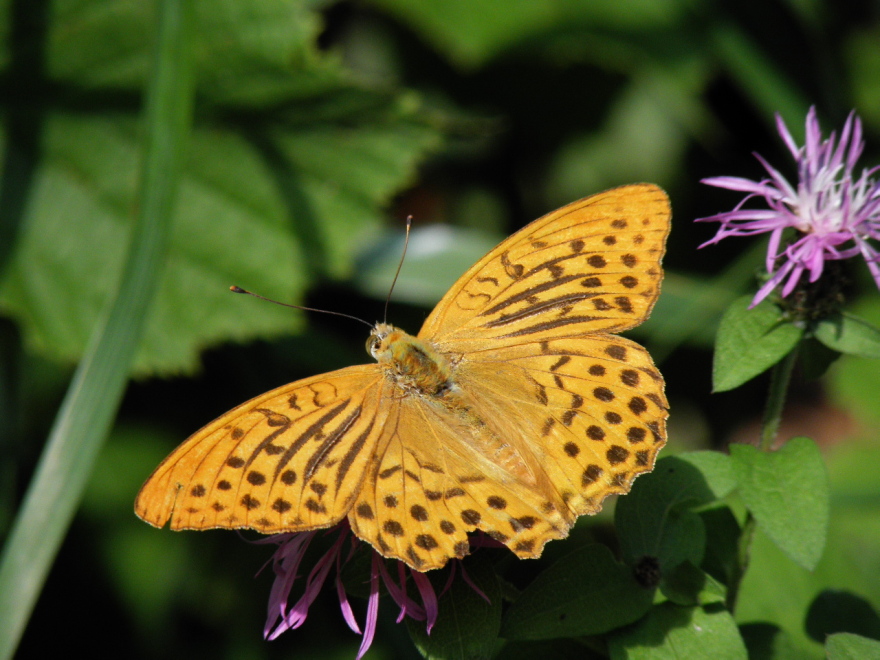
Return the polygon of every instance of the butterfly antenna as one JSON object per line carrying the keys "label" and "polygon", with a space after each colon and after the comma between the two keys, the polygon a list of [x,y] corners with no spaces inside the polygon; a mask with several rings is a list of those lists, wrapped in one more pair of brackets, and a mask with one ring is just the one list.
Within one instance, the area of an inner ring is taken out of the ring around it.
{"label": "butterfly antenna", "polygon": [[372,329],[373,325],[360,318],[348,314],[332,311],[290,304],[280,302],[249,291],[234,285],[229,288],[233,293],[246,294],[262,300],[290,308],[333,315],[351,319],[358,321],[366,325]]}
{"label": "butterfly antenna", "polygon": [[387,322],[387,315],[390,299],[392,294],[403,264],[407,250],[412,220],[412,215],[409,215],[406,220],[405,239],[403,250],[399,263],[385,302],[383,322]]}

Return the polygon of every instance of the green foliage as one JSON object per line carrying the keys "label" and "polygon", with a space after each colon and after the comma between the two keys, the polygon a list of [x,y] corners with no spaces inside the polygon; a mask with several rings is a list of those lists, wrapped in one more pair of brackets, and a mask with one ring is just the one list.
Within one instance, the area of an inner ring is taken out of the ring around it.
{"label": "green foliage", "polygon": [[653,597],[653,588],[639,583],[632,567],[618,562],[607,547],[599,544],[589,544],[559,560],[544,572],[523,591],[505,615],[501,635],[510,640],[533,640],[603,634],[637,620],[650,608]]}
{"label": "green foliage", "polygon": [[744,296],[735,301],[724,314],[718,329],[713,367],[713,392],[723,392],[739,386],[769,369],[795,348],[803,334],[803,329],[787,321],[778,307],[767,300],[750,309],[752,296]]}
{"label": "green foliage", "polygon": [[819,321],[814,328],[815,337],[829,348],[841,353],[870,358],[880,358],[880,329],[864,320],[847,313],[841,313],[830,318]]}
{"label": "green foliage", "polygon": [[[114,393],[95,388],[81,413],[92,450],[74,452],[83,484],[103,433],[91,412],[113,413],[127,373],[137,375],[22,643],[20,657],[51,657],[63,638],[66,652],[138,657],[354,657],[361,640],[343,624],[332,592],[317,599],[304,626],[269,644],[260,639],[272,570],[251,579],[268,557],[268,546],[243,543],[233,533],[173,534],[148,528],[130,513],[137,487],[174,445],[213,417],[272,386],[363,360],[361,329],[320,316],[307,325],[298,313],[227,293],[232,283],[281,300],[378,319],[400,254],[402,217],[414,215],[413,234],[387,320],[414,331],[449,284],[504,234],[564,203],[618,184],[654,180],[670,191],[674,216],[661,298],[649,321],[637,329],[666,379],[672,408],[670,442],[652,474],[639,477],[632,491],[548,546],[541,560],[520,563],[504,550],[482,548],[462,564],[489,604],[457,576],[440,600],[440,619],[429,637],[420,621],[395,626],[396,610],[385,594],[371,657],[596,658],[746,657],[774,659],[879,657],[880,531],[877,437],[880,340],[880,297],[865,268],[852,268],[845,313],[798,327],[769,302],[748,310],[767,247],[758,242],[694,249],[712,234],[690,220],[731,207],[734,196],[697,184],[707,175],[763,176],[752,150],[785,168],[772,117],[778,111],[798,136],[806,106],[817,102],[824,129],[834,129],[854,106],[865,121],[867,167],[878,164],[880,22],[868,12],[843,12],[831,1],[727,5],[669,0],[435,1],[183,0],[191,3],[194,107],[175,204],[157,297],[130,301],[146,315],[131,367],[108,350],[120,382]],[[151,130],[142,98],[152,78],[159,3],[140,0],[11,0],[0,3],[3,126],[0,137],[0,533],[9,532],[71,372],[117,291],[143,200],[144,136]],[[764,384],[754,379],[797,349],[795,376],[823,377],[782,419],[779,451],[765,452],[743,445],[717,451],[758,424]],[[343,571],[356,619],[363,624],[370,557],[361,551]],[[39,517],[19,523],[37,544],[50,537]],[[68,489],[40,507],[75,509],[78,496]],[[428,574],[439,594],[446,585],[446,571]],[[708,352],[719,324],[714,367]],[[309,559],[326,549],[317,537]]]}
{"label": "green foliage", "polygon": [[[377,231],[381,207],[403,186],[412,181],[416,163],[440,138],[413,96],[365,88],[315,46],[318,18],[305,2],[254,2],[199,0],[193,38],[196,56],[198,107],[179,194],[164,275],[134,365],[138,374],[194,371],[200,349],[226,339],[244,340],[289,332],[295,324],[289,310],[228,297],[228,287],[235,283],[287,302],[298,302],[315,277],[349,277],[354,252]],[[28,348],[70,362],[80,357],[93,324],[119,277],[131,228],[139,160],[138,96],[149,62],[153,3],[92,1],[61,2],[49,25],[47,65],[50,75],[77,95],[77,102],[53,102],[50,89],[34,101],[48,104],[42,133],[41,156],[33,173],[32,197],[21,219],[17,248],[0,287],[0,308],[20,322]]]}
{"label": "green foliage", "polygon": [[738,492],[760,526],[774,542],[796,562],[811,571],[821,557],[825,544],[829,511],[828,481],[824,462],[814,442],[808,438],[793,438],[776,452],[763,452],[751,446],[731,445],[731,458],[739,486]]}

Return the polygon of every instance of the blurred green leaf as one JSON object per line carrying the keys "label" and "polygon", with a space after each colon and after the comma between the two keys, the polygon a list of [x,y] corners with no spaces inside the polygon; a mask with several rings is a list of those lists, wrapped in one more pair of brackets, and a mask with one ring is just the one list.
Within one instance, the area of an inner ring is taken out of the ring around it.
{"label": "blurred green leaf", "polygon": [[504,50],[514,47],[517,43],[531,40],[542,33],[578,24],[583,28],[594,27],[598,32],[610,28],[636,29],[646,26],[668,26],[684,14],[685,4],[674,0],[651,1],[645,0],[603,0],[585,3],[574,0],[552,0],[540,3],[514,0],[501,4],[488,0],[441,0],[425,3],[402,0],[372,0],[372,2],[410,25],[460,66],[473,67],[481,65]]}
{"label": "blurred green leaf", "polygon": [[[307,2],[200,2],[198,36],[202,84],[213,105],[202,105],[183,176],[166,270],[135,362],[136,373],[193,371],[199,351],[210,344],[290,333],[298,318],[283,308],[231,298],[227,288],[234,283],[286,302],[297,302],[314,278],[351,276],[353,257],[377,230],[383,205],[413,177],[418,160],[438,141],[438,131],[429,125],[411,96],[364,88],[313,44],[320,20]],[[59,75],[89,103],[89,112],[61,106],[48,115],[42,137],[42,153],[17,248],[0,288],[0,308],[20,321],[28,348],[68,362],[80,356],[93,323],[119,274],[131,225],[138,161],[137,99],[145,65],[152,4],[136,2],[105,3],[92,1],[65,4],[50,27],[51,60]],[[108,95],[111,89],[129,90],[132,103],[119,103]]]}
{"label": "blurred green leaf", "polygon": [[748,656],[742,639],[730,613],[714,605],[703,607],[682,607],[668,602],[656,606],[638,623],[623,630],[615,632],[608,641],[611,660],[657,660],[671,658],[712,658],[716,660],[745,660]]}
{"label": "blurred green leaf", "polygon": [[822,319],[816,324],[814,331],[816,338],[829,348],[841,353],[860,356],[867,358],[880,358],[880,329],[866,321],[848,313],[840,313],[830,318]]}
{"label": "blurred green leaf", "polygon": [[502,637],[512,640],[531,640],[601,634],[635,621],[648,610],[653,599],[654,590],[640,585],[636,579],[631,568],[616,561],[608,548],[599,544],[590,544],[562,558],[540,574],[521,594],[505,615],[502,626]]}
{"label": "blurred green leaf", "polygon": [[[490,658],[497,648],[501,619],[501,591],[491,565],[486,557],[470,557],[465,564],[469,579],[489,598],[489,603],[476,592],[461,575],[456,576],[449,589],[439,600],[439,613],[437,621],[430,635],[426,634],[425,623],[407,618],[407,626],[414,643],[425,658],[464,659]],[[428,574],[437,595],[442,593],[447,576],[435,571]]]}
{"label": "blurred green leaf", "polygon": [[774,542],[795,561],[811,571],[817,565],[825,546],[829,515],[828,475],[821,455],[814,442],[808,438],[792,438],[777,451],[763,452],[751,446],[737,444],[731,445],[730,452],[739,484],[739,493],[760,526]]}
{"label": "blurred green leaf", "polygon": [[736,300],[725,313],[718,329],[713,367],[713,392],[721,392],[733,389],[762,373],[777,363],[796,346],[803,334],[803,330],[784,320],[780,310],[770,302],[763,301],[750,310],[752,297],[745,296]]}
{"label": "blurred green leaf", "polygon": [[[877,406],[877,393],[880,389],[880,371],[874,361],[850,355],[844,355],[830,371],[829,388],[832,396],[837,403],[845,407],[848,411],[866,424],[868,428],[875,428],[880,420],[880,406]],[[853,307],[854,312],[873,325],[880,324],[880,297],[873,293],[860,298]]]}
{"label": "blurred green leaf", "polygon": [[880,641],[870,639],[849,633],[838,633],[828,637],[826,644],[827,660],[863,660],[869,658],[880,658]]}
{"label": "blurred green leaf", "polygon": [[[57,553],[67,533],[101,447],[115,417],[127,382],[131,365],[158,287],[172,230],[172,219],[191,126],[194,97],[190,40],[192,3],[167,0],[159,3],[146,102],[140,173],[136,196],[138,212],[131,234],[118,249],[125,250],[126,259],[114,277],[106,300],[84,327],[89,341],[57,415],[0,557],[0,658],[10,658],[15,651]],[[34,270],[42,276],[39,263]]]}
{"label": "blurred green leaf", "polygon": [[[502,237],[475,230],[436,224],[411,230],[405,261],[393,290],[392,299],[430,307],[437,303],[463,273],[499,243]],[[404,237],[401,232],[389,232],[384,239],[376,241],[358,258],[354,282],[358,289],[379,299],[386,297],[403,253]]]}

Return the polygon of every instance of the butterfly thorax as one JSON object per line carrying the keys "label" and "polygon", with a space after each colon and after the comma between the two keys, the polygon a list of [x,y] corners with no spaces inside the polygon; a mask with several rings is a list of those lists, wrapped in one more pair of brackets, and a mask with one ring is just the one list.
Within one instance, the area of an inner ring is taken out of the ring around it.
{"label": "butterfly thorax", "polygon": [[370,353],[387,371],[397,384],[405,390],[425,396],[442,397],[453,389],[453,370],[448,359],[426,343],[389,324],[379,323],[374,328],[367,345]]}

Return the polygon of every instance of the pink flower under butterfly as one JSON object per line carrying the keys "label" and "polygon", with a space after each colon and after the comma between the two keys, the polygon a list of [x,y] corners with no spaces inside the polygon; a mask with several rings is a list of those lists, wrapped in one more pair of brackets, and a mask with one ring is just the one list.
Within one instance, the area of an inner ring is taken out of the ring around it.
{"label": "pink flower under butterfly", "polygon": [[[269,597],[268,616],[264,632],[265,639],[273,640],[285,631],[298,628],[305,622],[309,609],[332,571],[335,571],[335,585],[343,617],[350,628],[356,633],[362,635],[362,642],[357,655],[358,660],[366,653],[372,643],[376,629],[381,581],[392,598],[400,608],[398,623],[408,616],[416,620],[425,621],[429,635],[437,620],[438,612],[438,596],[426,574],[410,569],[403,562],[395,561],[397,577],[392,576],[383,558],[352,534],[348,522],[344,521],[327,530],[277,534],[256,543],[273,543],[278,545],[272,559],[273,570],[276,577]],[[363,631],[357,622],[340,576],[343,567],[359,548],[371,552],[372,558],[366,619]],[[311,569],[306,580],[303,593],[293,605],[289,604],[293,588],[300,575],[300,565],[311,542],[319,533],[339,535],[332,546]],[[488,601],[487,597],[470,579],[459,562],[455,559],[446,585],[440,595],[448,589],[458,569],[467,583],[482,597]],[[407,593],[406,583],[408,578],[412,578],[422,603],[415,602]]]}
{"label": "pink flower under butterfly", "polygon": [[[793,185],[759,155],[755,154],[770,176],[759,181],[735,177],[714,177],[702,180],[706,184],[748,194],[732,211],[697,219],[704,222],[720,222],[721,226],[715,236],[700,247],[718,242],[726,237],[771,233],[765,267],[770,276],[754,297],[752,306],[756,305],[778,286],[782,285],[781,296],[788,296],[807,273],[812,284],[822,275],[826,261],[846,259],[862,255],[876,283],[880,288],[880,254],[871,242],[880,239],[880,184],[871,179],[880,167],[863,170],[858,178],[853,177],[855,165],[864,148],[861,120],[852,112],[846,121],[838,142],[834,132],[824,142],[814,106],[807,114],[805,144],[798,148],[782,119],[777,115],[777,129],[796,161],[798,173],[797,187]],[[768,208],[742,208],[751,198],[763,198]],[[791,228],[797,232],[793,239],[783,246],[784,231]]]}

